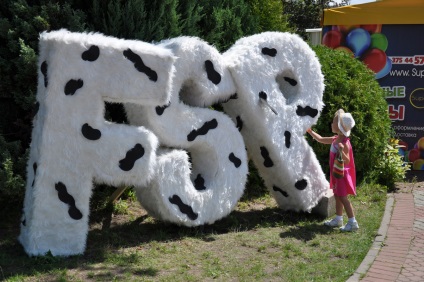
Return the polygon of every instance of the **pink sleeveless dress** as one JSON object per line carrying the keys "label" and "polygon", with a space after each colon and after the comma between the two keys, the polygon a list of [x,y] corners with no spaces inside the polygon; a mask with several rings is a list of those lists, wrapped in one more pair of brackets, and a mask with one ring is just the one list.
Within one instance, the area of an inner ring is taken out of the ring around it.
{"label": "pink sleeveless dress", "polygon": [[[344,177],[339,179],[335,178],[330,171],[330,188],[333,189],[334,195],[343,197],[349,195],[356,195],[356,172],[353,154],[353,150],[349,138],[346,137],[340,142],[346,145],[349,145],[350,150],[349,151],[349,156],[350,160],[349,165],[345,163],[344,170]],[[336,143],[337,136],[333,136],[333,141],[330,148],[330,153],[329,157],[330,163],[330,170],[332,169],[334,162],[338,149],[338,143]]]}

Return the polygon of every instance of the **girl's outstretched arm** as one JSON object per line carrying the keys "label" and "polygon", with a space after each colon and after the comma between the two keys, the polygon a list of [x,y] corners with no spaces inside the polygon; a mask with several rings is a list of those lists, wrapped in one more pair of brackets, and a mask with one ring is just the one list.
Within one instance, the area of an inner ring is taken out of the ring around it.
{"label": "girl's outstretched arm", "polygon": [[310,128],[306,130],[312,137],[314,139],[318,142],[320,143],[327,144],[331,144],[333,140],[333,137],[323,137],[317,133],[315,132]]}

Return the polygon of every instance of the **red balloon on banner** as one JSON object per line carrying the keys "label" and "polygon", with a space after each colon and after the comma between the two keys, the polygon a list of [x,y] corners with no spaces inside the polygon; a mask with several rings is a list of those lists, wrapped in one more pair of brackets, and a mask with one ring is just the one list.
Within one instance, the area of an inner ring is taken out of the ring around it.
{"label": "red balloon on banner", "polygon": [[416,160],[420,158],[420,150],[416,149],[412,149],[409,151],[408,158],[410,162],[414,162]]}
{"label": "red balloon on banner", "polygon": [[374,71],[374,73],[377,73],[383,69],[386,64],[387,60],[387,56],[384,51],[374,48],[368,51],[363,55],[361,59],[368,67],[370,69]]}
{"label": "red balloon on banner", "polygon": [[387,75],[390,71],[392,67],[392,62],[390,58],[388,57],[387,57],[385,66],[377,73],[376,72],[375,78],[378,79],[379,79]]}
{"label": "red balloon on banner", "polygon": [[380,24],[371,24],[367,25],[361,25],[360,27],[367,31],[371,34],[376,33],[381,33],[381,31],[382,25]]}
{"label": "red balloon on banner", "polygon": [[339,31],[335,30],[331,30],[327,32],[326,32],[324,36],[323,37],[323,44],[328,47],[333,48],[333,49],[341,45],[342,41],[342,35]]}

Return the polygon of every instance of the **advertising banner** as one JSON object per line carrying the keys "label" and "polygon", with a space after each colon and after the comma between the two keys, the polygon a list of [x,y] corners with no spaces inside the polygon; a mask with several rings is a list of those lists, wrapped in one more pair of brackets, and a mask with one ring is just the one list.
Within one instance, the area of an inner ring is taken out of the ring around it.
{"label": "advertising banner", "polygon": [[323,28],[322,44],[334,49],[343,50],[350,53],[374,71],[376,78],[383,90],[388,103],[388,110],[396,136],[404,147],[399,153],[404,154],[406,161],[412,162],[414,170],[424,170],[424,38],[421,34],[424,30],[424,24],[360,24],[356,25],[328,25]]}

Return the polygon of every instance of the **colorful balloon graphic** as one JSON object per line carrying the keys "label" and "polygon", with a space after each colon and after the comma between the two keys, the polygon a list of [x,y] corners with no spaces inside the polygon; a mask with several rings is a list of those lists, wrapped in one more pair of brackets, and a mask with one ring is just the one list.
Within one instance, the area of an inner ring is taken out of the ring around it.
{"label": "colorful balloon graphic", "polygon": [[371,42],[371,38],[369,33],[365,30],[361,28],[356,28],[349,33],[346,38],[346,42],[347,46],[351,49],[357,58],[361,56],[370,46]]}
{"label": "colorful balloon graphic", "polygon": [[422,137],[418,139],[418,140],[413,146],[413,147],[410,151],[406,151],[408,157],[406,161],[410,163],[412,163],[412,169],[415,170],[424,170],[424,137]]}
{"label": "colorful balloon graphic", "polygon": [[382,70],[380,70],[377,74],[376,72],[375,78],[378,79],[379,79],[387,75],[390,71],[392,67],[392,62],[390,58],[388,56],[386,59],[386,63]]}
{"label": "colorful balloon graphic", "polygon": [[326,32],[323,37],[323,43],[324,45],[333,49],[341,45],[342,41],[342,35],[339,31],[335,30],[329,30],[331,31]]}
{"label": "colorful balloon graphic", "polygon": [[381,33],[381,31],[382,25],[380,24],[371,24],[367,25],[360,25],[360,27],[367,31],[371,34],[377,33]]}
{"label": "colorful balloon graphic", "polygon": [[413,162],[420,158],[421,153],[420,152],[419,150],[414,148],[409,151],[408,158],[410,162]]}
{"label": "colorful balloon graphic", "polygon": [[359,59],[365,63],[370,69],[374,71],[376,80],[382,78],[388,75],[392,68],[392,62],[385,53],[388,47],[388,38],[381,32],[382,28],[382,24],[370,24],[368,25],[341,25],[325,26],[323,29],[323,45],[336,50],[340,50],[348,52],[352,52],[354,57]]}
{"label": "colorful balloon graphic", "polygon": [[371,43],[370,48],[374,48],[379,49],[383,51],[386,51],[388,46],[388,42],[387,37],[383,34],[379,33],[375,33],[371,35]]}
{"label": "colorful balloon graphic", "polygon": [[418,140],[417,145],[417,146],[419,150],[423,150],[424,152],[424,137],[422,137]]}
{"label": "colorful balloon graphic", "polygon": [[322,29],[322,34],[324,37],[325,33],[326,33],[331,30],[332,30],[333,26],[324,26]]}
{"label": "colorful balloon graphic", "polygon": [[380,72],[385,66],[387,62],[387,57],[384,51],[383,51],[379,49],[369,49],[364,55],[361,59],[363,63],[367,65],[369,69],[373,70],[375,74],[376,73]]}
{"label": "colorful balloon graphic", "polygon": [[334,29],[339,31],[344,34],[348,34],[351,31],[360,27],[360,25],[337,25],[339,26],[334,26]]}
{"label": "colorful balloon graphic", "polygon": [[418,159],[414,161],[413,164],[413,169],[416,170],[424,170],[424,159]]}
{"label": "colorful balloon graphic", "polygon": [[406,151],[408,150],[408,144],[404,141],[400,140],[402,141],[399,141],[398,146],[399,144],[401,150],[402,148],[405,152]]}

